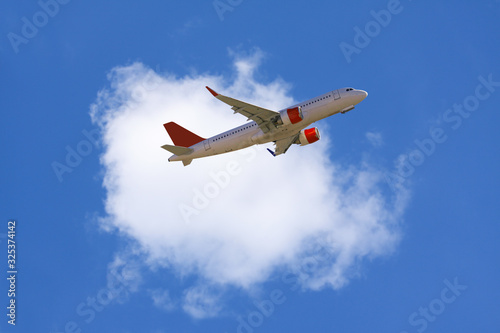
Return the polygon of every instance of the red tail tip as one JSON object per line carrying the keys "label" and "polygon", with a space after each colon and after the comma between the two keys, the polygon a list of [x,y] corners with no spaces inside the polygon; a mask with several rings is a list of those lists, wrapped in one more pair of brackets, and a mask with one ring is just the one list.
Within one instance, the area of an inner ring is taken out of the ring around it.
{"label": "red tail tip", "polygon": [[206,87],[213,96],[216,97],[218,96],[218,93],[217,93],[209,87],[207,85]]}
{"label": "red tail tip", "polygon": [[174,122],[171,122],[163,124],[166,130],[173,141],[174,145],[184,147],[189,147],[195,144],[205,140],[205,139],[193,133],[179,125]]}

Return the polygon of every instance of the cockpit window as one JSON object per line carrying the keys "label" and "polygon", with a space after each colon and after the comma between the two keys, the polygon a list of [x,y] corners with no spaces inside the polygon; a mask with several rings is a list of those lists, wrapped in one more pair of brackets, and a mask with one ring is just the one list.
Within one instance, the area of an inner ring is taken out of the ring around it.
{"label": "cockpit window", "polygon": [[352,88],[347,88],[346,91],[352,91],[354,89]]}

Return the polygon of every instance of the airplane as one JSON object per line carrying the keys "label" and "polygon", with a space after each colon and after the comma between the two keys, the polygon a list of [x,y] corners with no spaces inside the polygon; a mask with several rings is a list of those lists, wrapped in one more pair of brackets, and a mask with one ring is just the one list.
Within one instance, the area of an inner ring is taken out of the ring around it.
{"label": "airplane", "polygon": [[331,91],[309,100],[294,105],[277,112],[260,107],[229,97],[219,94],[206,85],[209,92],[216,98],[232,107],[233,111],[247,117],[248,123],[211,137],[207,139],[201,137],[173,122],[164,123],[164,127],[175,145],[164,145],[160,147],[174,154],[167,161],[182,161],[184,166],[189,165],[193,159],[201,158],[230,152],[249,147],[253,145],[274,142],[276,150],[267,149],[274,157],[286,153],[292,144],[307,145],[320,140],[320,133],[316,127],[306,128],[313,123],[338,113],[344,114],[349,111],[353,110],[355,106],[367,97],[368,92],[348,87]]}

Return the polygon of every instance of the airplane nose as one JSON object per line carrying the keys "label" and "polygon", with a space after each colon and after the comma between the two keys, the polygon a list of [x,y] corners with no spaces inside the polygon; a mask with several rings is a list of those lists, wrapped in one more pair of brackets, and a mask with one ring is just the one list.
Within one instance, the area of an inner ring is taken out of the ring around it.
{"label": "airplane nose", "polygon": [[363,97],[364,100],[368,95],[368,93],[367,92],[363,90],[359,90],[359,91]]}

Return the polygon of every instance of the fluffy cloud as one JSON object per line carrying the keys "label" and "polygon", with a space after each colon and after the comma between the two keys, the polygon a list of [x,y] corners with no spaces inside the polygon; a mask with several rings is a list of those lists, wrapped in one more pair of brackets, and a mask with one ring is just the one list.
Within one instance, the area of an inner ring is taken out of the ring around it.
{"label": "fluffy cloud", "polygon": [[155,306],[165,311],[169,311],[173,310],[176,306],[174,301],[172,299],[168,290],[156,289],[155,290],[151,290],[150,293],[152,299]]}
{"label": "fluffy cloud", "polygon": [[365,135],[367,139],[371,145],[377,148],[382,146],[383,145],[383,141],[382,134],[378,132],[367,132]]}
{"label": "fluffy cloud", "polygon": [[[219,156],[195,160],[185,168],[180,162],[170,163],[166,160],[172,155],[159,147],[171,141],[161,124],[172,120],[203,137],[208,137],[244,123],[245,119],[209,94],[204,87],[208,85],[221,93],[271,109],[278,110],[294,103],[287,83],[279,79],[264,84],[253,77],[262,57],[258,51],[247,57],[235,57],[233,79],[210,74],[197,74],[181,77],[166,73],[160,74],[139,63],[113,69],[109,75],[110,87],[101,90],[91,109],[92,121],[101,127],[104,151],[100,161],[104,170],[105,205],[106,215],[100,219],[101,226],[111,232],[118,232],[138,244],[149,267],[169,267],[178,277],[192,276],[199,282],[184,292],[183,309],[198,319],[214,315],[219,310],[214,304],[217,294],[202,286],[231,286],[248,289],[265,281],[276,271],[293,270],[317,253],[319,248],[326,253],[300,282],[302,288],[319,289],[325,287],[339,288],[348,281],[360,260],[390,254],[401,238],[397,227],[405,206],[406,196],[404,189],[388,194],[382,173],[368,165],[340,165],[328,159],[329,133],[323,130],[321,141],[305,147],[292,146],[287,154],[274,158],[260,146]],[[319,94],[337,87],[326,87]],[[155,294],[157,300],[165,295]],[[326,128],[320,121],[317,127]]]}
{"label": "fluffy cloud", "polygon": [[193,317],[199,319],[207,318],[216,316],[219,312],[221,310],[220,299],[217,291],[211,290],[205,286],[198,286],[187,289],[184,294],[183,306],[182,307],[184,311]]}

